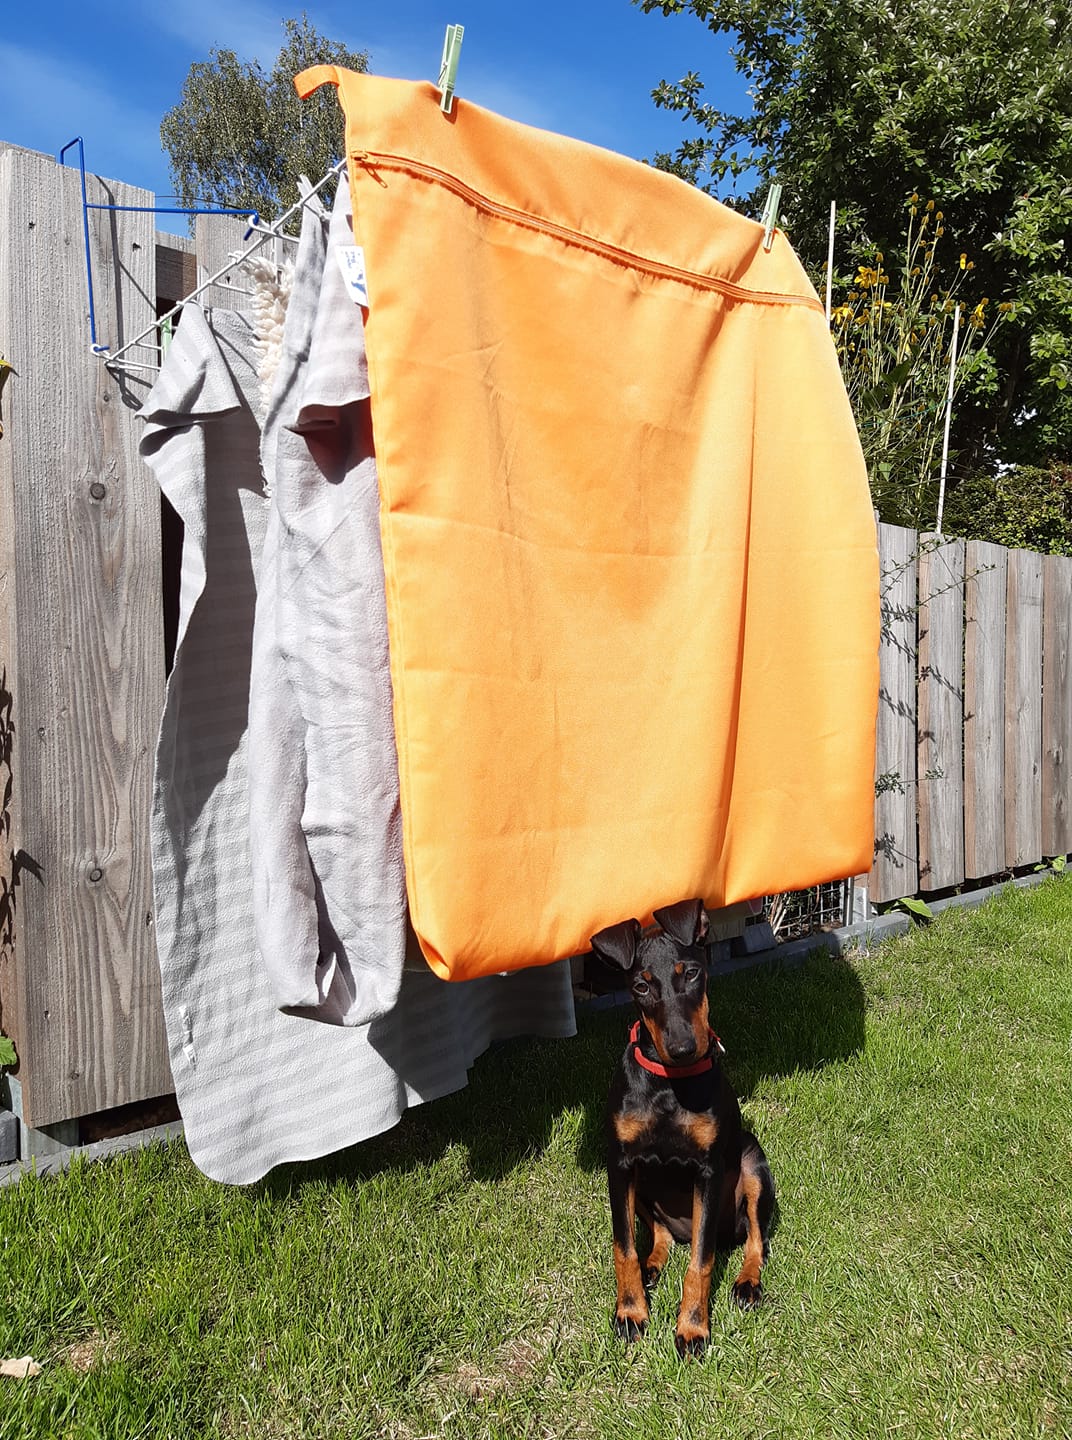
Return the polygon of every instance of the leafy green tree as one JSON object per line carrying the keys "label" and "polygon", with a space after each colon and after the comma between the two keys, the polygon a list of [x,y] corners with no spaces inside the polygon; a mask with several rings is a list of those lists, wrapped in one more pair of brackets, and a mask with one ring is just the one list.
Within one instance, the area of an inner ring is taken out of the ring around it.
{"label": "leafy green tree", "polygon": [[1066,0],[784,0],[634,0],[645,12],[693,12],[717,36],[729,36],[736,67],[748,80],[752,109],[736,114],[709,102],[698,71],[654,91],[656,104],[679,112],[690,129],[678,151],[655,161],[710,189],[734,178],[746,186],[743,204],[756,214],[771,176],[783,182],[783,224],[817,280],[825,267],[829,202],[838,202],[838,254],[852,256],[854,269],[868,252],[894,253],[903,230],[903,206],[910,193],[923,194],[957,217],[956,250],[970,253],[975,263],[969,299],[1011,304],[1010,321],[995,339],[993,384],[959,403],[953,436],[962,474],[1000,459],[1041,462],[1072,457],[1072,281],[1068,250],[1072,229],[1072,11]]}
{"label": "leafy green tree", "polygon": [[950,497],[946,507],[943,528],[945,533],[968,539],[979,539],[1013,548],[1023,548],[1050,554],[1072,555],[1072,465],[1055,464],[1047,468],[1013,467],[993,475],[976,475],[964,481]]}
{"label": "leafy green tree", "polygon": [[342,154],[342,120],[333,89],[326,87],[303,102],[294,91],[293,77],[309,65],[328,63],[367,72],[369,56],[320,36],[304,13],[301,18],[283,20],[284,42],[269,72],[257,60],[241,62],[232,50],[212,49],[209,61],[193,63],[184,83],[180,102],[164,116],[161,126],[161,142],[169,157],[175,193],[182,205],[204,205],[255,210],[268,218],[279,214],[297,201],[299,172],[315,180]]}

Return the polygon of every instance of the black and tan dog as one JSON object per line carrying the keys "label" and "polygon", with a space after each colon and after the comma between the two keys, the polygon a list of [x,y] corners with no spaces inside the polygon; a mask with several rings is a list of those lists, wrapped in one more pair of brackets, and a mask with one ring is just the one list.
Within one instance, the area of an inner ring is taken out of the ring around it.
{"label": "black and tan dog", "polygon": [[[708,1025],[706,951],[707,918],[698,899],[654,911],[660,930],[646,934],[636,919],[613,925],[591,938],[595,952],[626,970],[639,1015],[609,1092],[607,1121],[607,1160],[617,1288],[614,1328],[629,1341],[643,1333],[650,1315],[645,1287],[655,1283],[675,1241],[692,1245],[676,1329],[676,1347],[681,1356],[702,1354],[709,1336],[709,1288],[716,1251],[744,1244],[743,1263],[732,1292],[741,1308],[753,1308],[761,1299],[760,1271],[766,1256],[775,1189],[765,1155],[754,1136],[743,1128],[738,1099],[720,1069],[721,1044]],[[642,1218],[651,1239],[645,1255],[637,1253],[635,1216]]]}

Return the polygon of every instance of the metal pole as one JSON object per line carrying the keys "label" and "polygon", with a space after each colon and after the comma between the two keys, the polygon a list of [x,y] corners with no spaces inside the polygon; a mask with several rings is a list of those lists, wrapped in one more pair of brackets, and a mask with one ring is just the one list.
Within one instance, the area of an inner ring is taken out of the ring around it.
{"label": "metal pole", "polygon": [[955,306],[950,367],[944,428],[943,447],[940,474],[940,484],[937,515],[936,532],[940,537],[942,529],[950,432],[958,343],[960,312],[961,308],[959,303]]}

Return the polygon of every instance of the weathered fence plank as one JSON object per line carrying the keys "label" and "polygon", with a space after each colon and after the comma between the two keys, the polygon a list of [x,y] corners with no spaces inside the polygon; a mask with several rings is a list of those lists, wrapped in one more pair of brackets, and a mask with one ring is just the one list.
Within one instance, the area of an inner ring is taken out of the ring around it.
{"label": "weathered fence plank", "polygon": [[1042,812],[1042,847],[1044,856],[1051,857],[1072,853],[1072,653],[1072,559],[1062,556],[1046,556],[1043,565],[1043,761],[1041,794]]}
{"label": "weathered fence plank", "polygon": [[[135,413],[146,383],[116,381],[90,350],[79,175],[41,154],[8,148],[0,150],[0,214],[3,218],[0,338],[20,376],[6,388],[0,477],[15,595],[7,629],[14,732],[12,787],[17,796],[19,872],[11,968],[16,975],[3,1000],[16,1006],[23,1112],[30,1125],[45,1125],[171,1091],[154,943],[147,825],[153,749],[163,689],[160,598],[159,501],[151,477],[138,460]],[[99,341],[116,345],[152,320],[154,302],[154,233],[151,215],[90,211]],[[89,201],[132,205],[153,203],[146,191],[88,177]]]}
{"label": "weathered fence plank", "polygon": [[1005,657],[1008,550],[986,542],[968,541],[966,548],[965,705],[964,740],[965,831],[965,868],[967,877],[980,878],[1001,872],[1005,867],[1004,795]]}
{"label": "weathered fence plank", "polygon": [[1043,589],[1042,556],[1027,550],[1010,550],[1008,560],[1006,653],[1005,772],[1005,814],[1006,866],[1011,868],[1038,860],[1042,854],[1041,795],[1042,748],[1042,609]]}
{"label": "weathered fence plank", "polygon": [[930,891],[959,885],[964,879],[963,687],[965,542],[958,539],[940,543],[937,536],[923,535],[919,560],[918,821],[919,833],[919,888]]}
{"label": "weathered fence plank", "polygon": [[[247,228],[246,223],[238,219],[218,216],[197,216],[194,235],[198,283],[220,270],[234,253],[240,253],[246,248],[243,237]],[[205,294],[205,302],[217,309],[244,309],[249,305],[250,276],[236,264],[223,275],[224,285],[215,285]],[[283,242],[268,241],[261,252],[268,258],[274,253],[272,248]]]}
{"label": "weathered fence plank", "polygon": [[876,835],[874,863],[868,883],[868,894],[877,904],[915,893],[918,887],[918,859],[916,813],[916,772],[917,534],[912,530],[883,524],[879,526],[881,576],[882,639],[880,647],[880,687],[876,744]]}

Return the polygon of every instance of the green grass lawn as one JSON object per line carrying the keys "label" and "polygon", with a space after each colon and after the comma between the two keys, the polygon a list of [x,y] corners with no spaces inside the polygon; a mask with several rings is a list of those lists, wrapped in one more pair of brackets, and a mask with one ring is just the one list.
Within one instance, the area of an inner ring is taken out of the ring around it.
{"label": "green grass lawn", "polygon": [[289,1168],[248,1189],[226,1189],[199,1176],[180,1143],[0,1190],[0,1357],[31,1354],[44,1368],[33,1380],[0,1380],[2,1440],[240,1437],[652,1437],[1030,1437],[1072,1436],[1072,883],[1053,880],[939,921],[848,963],[817,956],[798,969],[749,971],[712,984],[712,1012],[745,1113],[771,1159],[781,1201],[761,1310],[743,1315],[728,1305],[733,1269],[716,1269],[710,1352],[702,1363],[679,1363],[672,1336],[686,1253],[679,1249],[660,1282],[648,1336],[628,1349],[610,1334],[614,1281],[600,1139],[603,1098],[629,1022],[626,1010],[583,1017],[577,1041],[507,1045],[478,1062],[466,1092],[412,1112],[389,1135],[318,1165]]}

